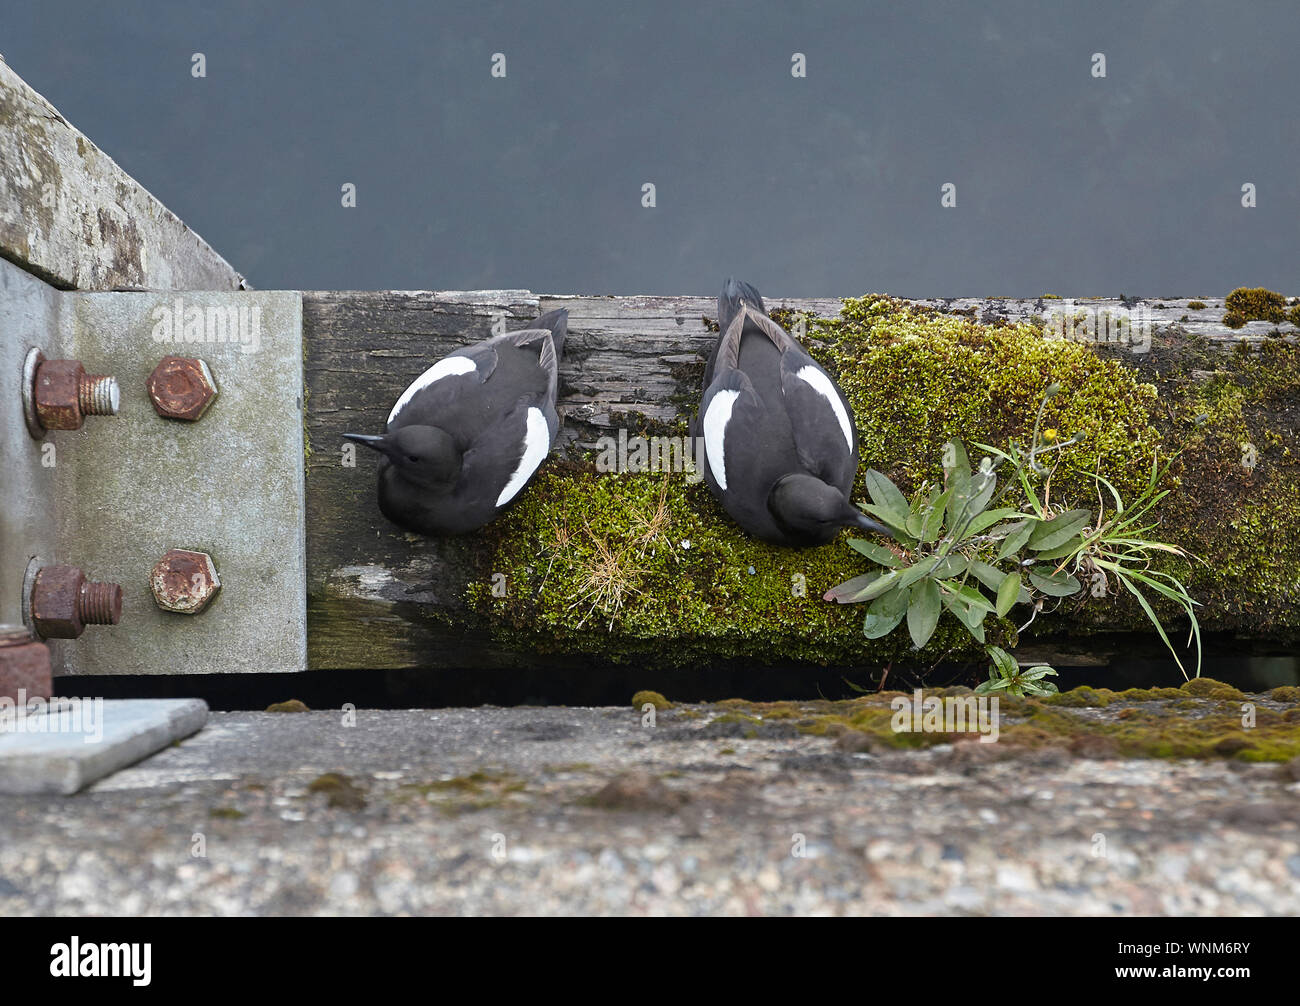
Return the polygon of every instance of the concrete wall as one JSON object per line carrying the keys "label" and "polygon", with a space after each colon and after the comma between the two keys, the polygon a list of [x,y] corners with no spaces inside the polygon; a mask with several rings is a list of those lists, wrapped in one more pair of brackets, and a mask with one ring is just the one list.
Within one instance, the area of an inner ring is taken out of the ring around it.
{"label": "concrete wall", "polygon": [[17,75],[0,57],[0,255],[58,288],[86,290],[141,289],[244,290],[244,279],[220,255],[70,123],[46,100]]}

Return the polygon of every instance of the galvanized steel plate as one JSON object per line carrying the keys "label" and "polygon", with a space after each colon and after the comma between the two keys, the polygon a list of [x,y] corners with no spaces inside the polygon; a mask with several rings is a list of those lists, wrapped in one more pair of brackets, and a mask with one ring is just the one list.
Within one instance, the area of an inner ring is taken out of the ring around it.
{"label": "galvanized steel plate", "polygon": [[[48,433],[44,441],[56,444],[54,467],[41,468],[42,444],[24,433],[15,445],[15,425],[5,413],[6,462],[12,454],[40,498],[53,504],[53,541],[38,535],[31,551],[42,564],[61,562],[80,566],[91,579],[114,581],[123,587],[123,614],[117,627],[89,626],[78,640],[50,640],[56,674],[177,674],[297,671],[306,667],[303,393],[301,295],[295,292],[60,292],[47,288],[54,325],[46,344],[36,343],[49,357],[79,358],[91,372],[117,376],[122,400],[116,417],[89,417],[81,430]],[[150,573],[158,559],[172,547],[211,554],[222,584],[220,594],[197,616],[159,610],[150,591]],[[217,397],[197,423],[159,417],[148,396],[147,379],[159,361],[168,355],[205,360],[219,388]],[[6,527],[4,570],[9,580],[17,546]],[[3,331],[4,360],[19,350],[7,343],[23,334],[6,325]],[[0,299],[0,325],[9,305]]]}

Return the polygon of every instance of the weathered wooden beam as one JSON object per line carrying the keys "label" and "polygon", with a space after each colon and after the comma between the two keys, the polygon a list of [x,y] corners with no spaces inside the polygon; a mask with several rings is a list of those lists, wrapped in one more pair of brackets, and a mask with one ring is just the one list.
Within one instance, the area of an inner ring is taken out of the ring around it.
{"label": "weathered wooden beam", "polygon": [[[570,309],[570,334],[561,368],[562,451],[590,468],[591,446],[620,429],[671,432],[693,409],[705,357],[715,337],[707,322],[717,310],[710,297],[539,297],[520,290],[471,293],[304,293],[308,431],[312,452],[307,466],[310,667],[502,666],[573,655],[574,633],[552,636],[529,621],[518,606],[495,609],[481,597],[502,559],[503,540],[518,539],[528,518],[508,515],[482,535],[435,541],[403,533],[382,519],[375,502],[375,462],[366,456],[345,467],[340,433],[381,431],[390,404],[414,376],[440,355],[486,336],[493,320],[503,316],[511,327],[557,306]],[[936,317],[966,318],[990,326],[1042,320],[1057,310],[1104,319],[1107,312],[1150,318],[1149,343],[1093,344],[1091,350],[1160,389],[1150,411],[1168,450],[1192,444],[1174,413],[1192,407],[1203,384],[1250,387],[1249,369],[1265,347],[1288,347],[1269,366],[1295,367],[1294,325],[1253,322],[1235,331],[1222,324],[1223,298],[1206,296],[1203,307],[1190,307],[1188,298],[1157,301],[964,299],[913,302]],[[1209,520],[1223,541],[1241,543],[1276,534],[1276,528],[1232,531],[1233,507],[1253,495],[1251,487],[1296,465],[1294,405],[1266,398],[1251,406],[1253,419],[1284,428],[1283,443],[1257,470],[1245,471],[1235,456],[1213,471],[1202,461],[1181,475],[1190,499],[1225,489],[1224,499],[1205,499]],[[733,656],[777,662],[808,655],[795,626],[773,625],[769,646],[740,645],[727,632],[728,606],[720,603],[714,613],[722,631],[684,639],[678,627],[660,639],[653,632],[632,638],[595,617],[579,651],[600,656],[604,632],[610,654],[626,659],[687,646],[698,660]],[[1287,596],[1300,599],[1300,568],[1271,568],[1267,587],[1236,568],[1218,573],[1235,600],[1204,619],[1209,628],[1238,634],[1260,643],[1296,637],[1300,615],[1276,616]],[[841,309],[839,300],[769,298],[769,308],[834,319]],[[1203,547],[1205,527],[1179,527],[1196,507],[1171,510],[1175,524],[1162,528],[1165,538]],[[1128,631],[1138,626],[1121,607],[1089,615],[1087,630]],[[727,523],[696,488],[691,505],[710,527]],[[1237,451],[1235,425],[1209,448],[1201,437],[1196,450]],[[883,468],[918,463],[916,458],[872,458],[867,462]],[[1066,615],[1042,623],[1060,634],[1078,626]],[[927,421],[937,427],[947,421],[944,408],[928,406]],[[856,625],[862,612],[845,609],[845,617]],[[973,430],[964,436],[995,436],[993,431]],[[548,554],[539,548],[536,561],[545,568]],[[1081,322],[1075,339],[1090,338]],[[862,649],[864,662],[881,651]]]}
{"label": "weathered wooden beam", "polygon": [[[482,338],[496,317],[505,317],[512,327],[538,315],[538,297],[522,290],[467,294],[379,293],[312,293],[304,296],[304,333],[308,395],[307,520],[308,554],[321,560],[309,566],[309,638],[316,655],[308,657],[311,667],[418,667],[430,653],[443,652],[458,641],[439,614],[460,610],[464,586],[475,574],[463,541],[430,541],[373,520],[376,510],[373,462],[360,457],[353,468],[344,465],[342,433],[382,429],[393,400],[431,359]],[[387,405],[382,400],[395,387]],[[471,665],[475,654],[463,657]]]}
{"label": "weathered wooden beam", "polygon": [[23,81],[0,57],[0,255],[57,287],[90,290],[131,289],[243,290],[245,281],[220,255],[70,123],[44,98]]}

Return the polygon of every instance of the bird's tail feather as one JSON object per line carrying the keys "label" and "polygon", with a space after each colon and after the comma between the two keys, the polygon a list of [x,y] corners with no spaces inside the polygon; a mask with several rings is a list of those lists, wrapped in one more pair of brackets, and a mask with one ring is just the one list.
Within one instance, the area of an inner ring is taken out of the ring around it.
{"label": "bird's tail feather", "polygon": [[562,358],[564,345],[567,333],[568,309],[560,308],[546,313],[538,318],[532,327],[549,329],[552,333],[557,359]]}
{"label": "bird's tail feather", "polygon": [[746,303],[766,315],[764,302],[757,289],[750,284],[728,277],[718,298],[718,321],[721,332],[725,332],[741,308],[741,303]]}

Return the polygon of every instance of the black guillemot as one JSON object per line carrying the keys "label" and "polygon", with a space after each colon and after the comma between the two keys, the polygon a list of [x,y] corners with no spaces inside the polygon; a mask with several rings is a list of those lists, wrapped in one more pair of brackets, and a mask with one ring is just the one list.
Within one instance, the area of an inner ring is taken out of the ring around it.
{"label": "black guillemot", "polygon": [[702,470],[708,486],[734,520],[750,535],[781,546],[808,547],[829,543],[845,525],[888,535],[888,531],[852,505],[849,499],[859,460],[857,431],[849,405],[835,380],[782,328],[768,317],[761,295],[751,285],[728,278],[718,301],[720,335],[707,364],[696,432],[704,441]]}
{"label": "black guillemot", "polygon": [[547,457],[558,433],[557,370],[567,331],[568,310],[558,309],[541,316],[526,329],[504,333],[455,352],[438,361],[408,386],[391,409],[383,436],[344,434],[344,438],[363,444],[381,453],[378,496],[380,509],[389,520],[405,529],[427,535],[454,535],[472,531],[491,521],[516,499]]}

